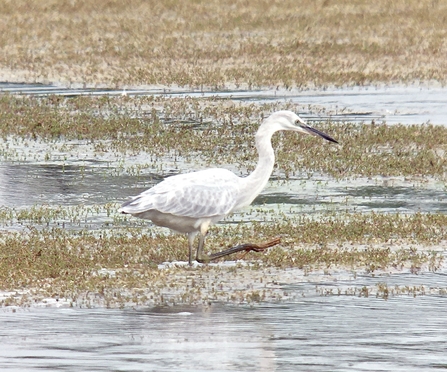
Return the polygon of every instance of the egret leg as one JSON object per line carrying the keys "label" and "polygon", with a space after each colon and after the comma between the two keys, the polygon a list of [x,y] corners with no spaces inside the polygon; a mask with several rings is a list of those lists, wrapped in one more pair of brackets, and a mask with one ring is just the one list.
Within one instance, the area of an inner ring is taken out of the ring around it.
{"label": "egret leg", "polygon": [[195,234],[189,234],[188,237],[189,255],[189,266],[192,266],[193,252],[193,246]]}
{"label": "egret leg", "polygon": [[202,263],[209,263],[210,261],[210,256],[207,255],[203,253],[204,242],[205,240],[205,235],[203,234],[199,234],[199,241],[197,249],[197,253],[196,258],[197,262]]}
{"label": "egret leg", "polygon": [[257,244],[248,243],[235,246],[220,252],[215,253],[208,255],[204,254],[203,251],[204,241],[205,237],[202,235],[200,235],[199,246],[198,244],[196,260],[200,263],[208,263],[213,260],[214,260],[236,253],[243,251],[247,253],[251,251],[257,252],[261,252],[267,249],[280,243],[281,239],[278,237],[272,240],[265,243]]}
{"label": "egret leg", "polygon": [[274,239],[265,243],[257,244],[248,243],[239,245],[220,252],[214,253],[208,256],[209,260],[213,260],[221,258],[226,256],[232,254],[243,251],[247,253],[251,251],[257,252],[261,252],[267,249],[280,243],[281,239],[278,237]]}

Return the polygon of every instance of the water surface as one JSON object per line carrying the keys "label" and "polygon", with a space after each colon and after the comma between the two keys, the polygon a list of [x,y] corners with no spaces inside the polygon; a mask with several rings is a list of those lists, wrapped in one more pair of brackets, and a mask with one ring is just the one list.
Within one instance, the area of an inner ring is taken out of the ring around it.
{"label": "water surface", "polygon": [[[157,95],[181,97],[214,97],[254,103],[288,101],[303,105],[316,106],[324,108],[326,112],[331,113],[331,119],[336,120],[360,122],[383,121],[387,123],[417,124],[428,123],[440,125],[447,125],[447,88],[438,85],[430,86],[418,86],[386,85],[340,88],[330,88],[322,90],[254,90],[246,91],[240,90],[230,91],[195,91],[178,89],[144,88],[140,89],[136,88],[122,90],[87,88],[68,88],[54,85],[36,84],[20,84],[0,82],[0,93],[35,95],[39,96],[56,95],[71,97],[82,95]],[[320,120],[328,117],[311,111],[303,114],[308,120]]]}
{"label": "water surface", "polygon": [[290,304],[270,304],[255,307],[214,305],[203,308],[171,308],[111,310],[97,309],[46,309],[20,310],[15,313],[7,311],[0,314],[1,331],[0,369],[10,371],[47,370],[76,371],[80,370],[97,371],[292,371],[302,370],[323,371],[427,371],[447,368],[447,319],[445,313],[445,298],[432,296],[416,297],[400,297],[386,300],[351,296],[308,297]]}
{"label": "water surface", "polygon": [[[447,297],[447,270],[444,264],[435,274],[423,268],[417,273],[395,269],[381,274],[341,272],[307,274],[285,271],[280,279],[265,279],[274,290],[282,294],[281,300],[241,305],[216,303],[199,306],[174,306],[115,309],[70,307],[66,301],[53,298],[29,308],[3,308],[0,312],[0,369],[10,371],[52,370],[69,371],[298,371],[422,371],[447,369],[447,318],[445,308]],[[115,159],[90,157],[83,149],[87,146],[81,141],[75,145],[84,156],[81,160],[73,155],[60,153],[60,161],[48,162],[31,156],[44,153],[37,143],[20,162],[0,161],[0,206],[17,210],[43,205],[50,208],[117,204],[158,182],[168,175],[191,170],[194,165],[166,162],[164,170],[146,168],[139,176],[119,170],[119,162]],[[256,210],[270,210],[272,220],[281,212],[290,215],[335,210],[396,213],[437,212],[445,214],[447,207],[445,183],[435,180],[411,180],[397,177],[335,181],[324,177],[298,177],[288,180],[275,176],[247,213],[233,215],[222,223],[256,220]],[[447,88],[371,87],[315,91],[251,91],[203,92],[136,89],[125,91],[127,95],[150,94],[185,96],[213,96],[257,103],[281,101],[290,101],[311,107],[303,115],[309,120],[339,120],[357,122],[383,121],[389,123],[420,124],[428,122],[447,125]],[[70,89],[49,85],[3,84],[0,88],[4,93],[38,95],[56,94],[65,96],[119,94],[124,91],[93,89]],[[103,211],[87,216],[83,228],[104,229],[113,217]],[[3,231],[24,228],[17,225],[0,226]],[[312,105],[317,105],[331,115],[323,116]],[[141,163],[145,160],[135,156],[132,162]],[[68,220],[65,228],[75,228]],[[435,247],[446,255],[445,247]],[[391,291],[386,295],[383,287]]]}

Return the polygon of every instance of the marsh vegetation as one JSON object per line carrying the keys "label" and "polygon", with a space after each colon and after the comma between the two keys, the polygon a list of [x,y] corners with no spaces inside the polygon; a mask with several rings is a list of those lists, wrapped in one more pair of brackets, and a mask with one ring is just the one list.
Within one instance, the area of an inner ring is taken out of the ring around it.
{"label": "marsh vegetation", "polygon": [[3,1],[0,40],[0,70],[12,81],[46,81],[95,86],[151,85],[155,84],[185,86],[198,88],[251,87],[279,86],[284,88],[335,85],[364,85],[382,82],[446,81],[446,26],[447,5],[441,1],[378,1],[372,2],[336,0],[267,1],[263,0],[247,1],[136,1],[128,2],[103,0],[92,3],[82,0],[68,2],[48,1]]}
{"label": "marsh vegetation", "polygon": [[[416,273],[422,270],[437,270],[443,263],[442,243],[447,239],[447,220],[442,213],[391,213],[361,212],[328,204],[325,210],[313,214],[273,212],[260,204],[236,217],[242,222],[235,224],[230,216],[227,223],[212,228],[208,247],[214,251],[243,242],[265,240],[281,235],[282,245],[261,255],[246,255],[243,260],[250,266],[203,267],[187,271],[182,265],[159,269],[162,263],[186,259],[186,239],[117,214],[118,200],[112,200],[105,204],[67,205],[41,204],[19,208],[3,207],[0,211],[0,221],[2,225],[0,281],[4,290],[19,290],[3,300],[4,305],[27,305],[50,298],[68,298],[73,306],[91,306],[100,302],[106,306],[120,306],[162,303],[166,301],[166,288],[170,288],[171,302],[203,303],[209,301],[257,301],[282,298],[275,290],[265,291],[261,273],[270,270],[293,269],[303,275],[320,270],[330,272],[341,268],[350,272],[382,273],[397,270],[405,270]],[[0,99],[2,110],[2,159],[9,164],[33,164],[52,163],[69,165],[83,158],[90,166],[73,168],[74,176],[82,181],[87,172],[102,169],[91,165],[94,158],[101,165],[105,156],[111,164],[103,174],[112,184],[118,175],[127,174],[142,179],[152,174],[167,175],[164,166],[168,158],[172,164],[200,169],[212,164],[229,167],[242,176],[250,171],[257,160],[252,138],[260,119],[271,111],[287,108],[305,112],[311,108],[293,106],[290,102],[257,104],[236,103],[229,99],[146,97],[93,97],[63,98],[55,96],[36,98],[4,95]],[[276,136],[274,140],[278,155],[275,176],[282,182],[298,177],[311,179],[316,175],[338,182],[361,177],[413,179],[422,188],[425,180],[445,181],[445,127],[428,125],[387,125],[383,123],[335,123],[330,120],[314,124],[340,139],[343,145],[331,147],[314,139],[287,135]],[[242,287],[228,297],[223,287],[238,280]],[[254,287],[250,286],[246,269],[260,282]],[[39,151],[25,151],[32,144],[40,143]],[[202,287],[193,289],[188,281],[200,282]],[[128,162],[134,155],[147,161]],[[91,223],[100,215],[100,223]],[[348,292],[363,293],[351,288]]]}
{"label": "marsh vegetation", "polygon": [[[50,82],[72,86],[128,87],[135,86],[187,87],[200,90],[265,88],[286,89],[335,86],[422,82],[446,84],[446,5],[438,1],[378,1],[371,3],[336,1],[265,2],[103,1],[46,2],[42,1],[3,1],[0,29],[0,72],[7,81]],[[289,270],[301,281],[312,272],[344,270],[354,276],[359,272],[377,276],[396,271],[436,270],[444,264],[447,219],[440,211],[401,213],[382,213],[327,206],[310,214],[285,213],[258,205],[212,229],[208,247],[212,250],[248,241],[282,237],[282,245],[261,255],[248,255],[232,266],[214,265],[192,268],[163,263],[187,259],[186,239],[116,214],[120,200],[104,200],[98,204],[59,205],[55,202],[0,207],[0,285],[2,305],[30,305],[50,299],[64,299],[73,306],[117,306],[162,304],[166,302],[201,303],[216,301],[251,302],[281,299],[281,270]],[[0,95],[0,159],[3,164],[55,164],[63,171],[75,162],[74,176],[82,180],[88,172],[100,172],[110,185],[122,174],[142,179],[140,187],[176,172],[220,165],[244,176],[253,169],[256,159],[253,137],[261,119],[273,111],[287,108],[303,115],[320,112],[326,119],[312,124],[341,141],[341,146],[330,146],[313,138],[303,138],[290,133],[274,136],[277,164],[273,177],[279,182],[319,178],[337,183],[362,178],[387,182],[397,178],[421,187],[434,182],[446,188],[447,127],[420,123],[390,125],[379,121],[335,122],[325,107],[300,105],[286,100],[271,102],[237,101],[220,97],[117,96],[64,98],[59,96],[32,97]],[[346,289],[346,295],[423,293],[424,289],[390,289],[382,284],[374,289]],[[445,288],[435,288],[437,294],[445,295]],[[95,216],[101,216],[100,223],[90,223]],[[126,185],[131,196],[133,185]]]}

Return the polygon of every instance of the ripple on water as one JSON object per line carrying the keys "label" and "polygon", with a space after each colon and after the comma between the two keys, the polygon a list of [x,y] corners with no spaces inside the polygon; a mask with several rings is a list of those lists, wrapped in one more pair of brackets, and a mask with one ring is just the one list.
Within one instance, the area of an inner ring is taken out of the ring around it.
{"label": "ripple on water", "polygon": [[254,307],[213,305],[197,308],[183,307],[130,310],[76,309],[53,309],[9,311],[0,313],[2,328],[0,335],[3,346],[0,351],[0,369],[7,370],[63,369],[68,370],[137,370],[215,371],[243,370],[250,371],[294,371],[301,369],[317,371],[340,370],[364,371],[369,370],[418,371],[447,366],[447,332],[443,298],[433,296],[411,297],[405,296],[384,300],[371,298],[336,296],[304,298],[294,303],[263,305]]}

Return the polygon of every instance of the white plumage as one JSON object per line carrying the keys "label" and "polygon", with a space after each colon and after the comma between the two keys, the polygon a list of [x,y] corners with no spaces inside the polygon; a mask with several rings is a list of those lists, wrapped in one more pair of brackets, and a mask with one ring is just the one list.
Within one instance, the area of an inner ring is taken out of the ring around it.
{"label": "white plumage", "polygon": [[239,178],[231,172],[224,169],[214,168],[197,172],[177,175],[165,179],[164,181],[145,191],[125,204],[126,208],[125,212],[132,214],[144,212],[150,210],[155,210],[165,213],[169,213],[180,216],[201,218],[228,214],[232,211],[237,202],[237,196],[239,192],[240,185]]}
{"label": "white plumage", "polygon": [[188,234],[189,242],[189,263],[192,264],[192,246],[194,238],[197,233],[201,234],[196,257],[198,262],[207,262],[211,259],[220,258],[235,251],[230,249],[208,256],[203,253],[204,238],[209,227],[232,212],[250,204],[265,186],[272,172],[275,160],[271,140],[273,133],[280,130],[290,130],[308,134],[317,135],[329,141],[337,143],[334,139],[323,133],[306,125],[303,120],[291,111],[278,111],[267,118],[261,125],[256,135],[256,145],[259,155],[258,163],[253,173],[244,178],[239,177],[226,169],[214,168],[196,172],[172,176],[128,201],[123,204],[120,211],[141,218],[150,220],[156,225],[166,227],[179,232]]}

